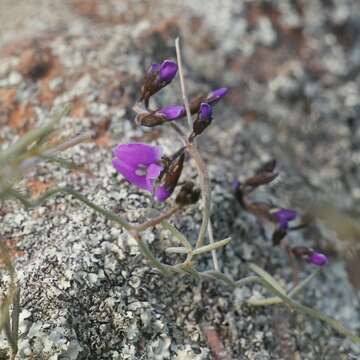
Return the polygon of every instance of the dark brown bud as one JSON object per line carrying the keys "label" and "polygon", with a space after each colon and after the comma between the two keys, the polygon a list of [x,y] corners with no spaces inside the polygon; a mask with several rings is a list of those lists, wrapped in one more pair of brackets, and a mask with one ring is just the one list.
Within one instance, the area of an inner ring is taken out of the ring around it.
{"label": "dark brown bud", "polygon": [[262,172],[247,179],[244,183],[246,186],[257,187],[262,185],[267,184],[273,181],[278,175],[278,173],[266,172]]}
{"label": "dark brown bud", "polygon": [[268,204],[264,203],[257,202],[257,203],[248,202],[247,204],[246,202],[246,209],[249,211],[253,213],[260,218],[266,219],[271,221],[272,220],[272,216],[271,211],[270,213],[271,208]]}
{"label": "dark brown bud", "polygon": [[155,186],[163,186],[168,192],[172,193],[176,186],[181,174],[183,167],[185,156],[184,151],[177,153],[177,157],[173,158],[167,163],[165,168],[159,178],[158,184]]}
{"label": "dark brown bud", "polygon": [[264,173],[272,173],[274,170],[276,166],[276,160],[274,159],[271,160],[263,164],[256,172],[256,174]]}
{"label": "dark brown bud", "polygon": [[193,204],[197,202],[199,200],[201,192],[199,188],[195,186],[194,182],[188,181],[184,183],[185,184],[181,187],[180,191],[177,196],[175,202],[180,205],[184,206]]}
{"label": "dark brown bud", "polygon": [[287,235],[287,230],[284,229],[280,227],[273,232],[272,238],[272,242],[273,246],[278,246],[286,235]]}
{"label": "dark brown bud", "polygon": [[310,256],[312,252],[309,248],[302,246],[297,246],[292,248],[291,247],[291,251],[295,257],[302,258]]}
{"label": "dark brown bud", "polygon": [[136,120],[137,124],[148,127],[154,127],[162,124],[167,121],[166,120],[164,116],[154,111],[150,112],[147,112],[137,115]]}

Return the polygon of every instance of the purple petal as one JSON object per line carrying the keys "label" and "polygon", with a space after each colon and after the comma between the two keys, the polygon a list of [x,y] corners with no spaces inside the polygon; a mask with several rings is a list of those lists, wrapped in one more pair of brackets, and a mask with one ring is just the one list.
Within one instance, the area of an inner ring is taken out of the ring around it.
{"label": "purple petal", "polygon": [[156,164],[152,164],[148,167],[146,177],[146,187],[148,191],[152,192],[154,183],[162,171],[163,170],[163,166]]}
{"label": "purple petal", "polygon": [[167,190],[165,186],[159,186],[156,191],[154,195],[155,195],[155,199],[160,202],[162,202],[166,200],[166,199],[173,193],[168,190]]}
{"label": "purple petal", "polygon": [[293,220],[296,218],[297,214],[297,212],[291,209],[281,209],[274,212],[273,213],[276,219],[279,224],[283,224]]}
{"label": "purple petal", "polygon": [[218,101],[223,97],[225,96],[229,89],[225,87],[224,88],[220,88],[212,91],[207,97],[206,101],[210,104],[214,104]]}
{"label": "purple petal", "polygon": [[159,113],[163,115],[164,115],[167,120],[174,120],[184,116],[186,113],[184,106],[178,105],[174,105],[172,106],[167,106],[162,108],[157,112]]}
{"label": "purple petal", "polygon": [[138,168],[138,165],[149,165],[160,160],[161,159],[162,151],[161,147],[157,146],[153,146],[141,143],[132,143],[128,144],[121,144],[116,147],[113,152],[114,156],[123,162],[132,167],[136,169]]}
{"label": "purple petal", "polygon": [[209,122],[212,120],[212,108],[209,104],[205,103],[201,103],[199,112],[199,116],[200,120],[204,121]]}
{"label": "purple petal", "polygon": [[[153,187],[154,183],[162,171],[164,167],[156,164],[153,164],[149,166],[147,173],[146,179],[147,185],[147,189],[151,192],[153,191]],[[164,201],[170,196],[172,192],[168,191],[165,186],[158,186],[154,194],[155,199],[160,202]]]}
{"label": "purple petal", "polygon": [[146,175],[138,175],[137,172],[138,169],[117,158],[116,158],[112,160],[112,163],[116,170],[122,175],[131,183],[136,186],[143,189],[147,189]]}
{"label": "purple petal", "polygon": [[328,260],[328,258],[324,254],[317,252],[314,251],[310,256],[309,258],[309,262],[315,265],[319,266],[323,266],[327,264]]}
{"label": "purple petal", "polygon": [[160,67],[159,73],[159,77],[160,81],[167,83],[167,84],[171,82],[175,76],[177,72],[178,67],[176,63],[174,61],[170,60],[164,60]]}

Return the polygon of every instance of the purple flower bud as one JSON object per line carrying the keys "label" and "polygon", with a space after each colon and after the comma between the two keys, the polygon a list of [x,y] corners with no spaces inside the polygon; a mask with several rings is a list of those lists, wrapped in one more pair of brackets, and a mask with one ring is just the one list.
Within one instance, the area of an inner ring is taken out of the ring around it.
{"label": "purple flower bud", "polygon": [[280,209],[272,213],[272,215],[274,219],[282,230],[286,230],[288,227],[288,222],[294,220],[297,216],[297,212],[291,209]]}
{"label": "purple flower bud", "polygon": [[180,105],[175,105],[171,106],[168,106],[164,107],[156,112],[162,115],[169,121],[177,119],[182,117],[186,114],[185,107]]}
{"label": "purple flower bud", "polygon": [[166,60],[160,65],[159,74],[159,80],[164,83],[167,84],[171,82],[175,76],[177,72],[178,68],[178,66],[174,61],[170,60]]}
{"label": "purple flower bud", "polygon": [[201,103],[199,113],[199,119],[204,122],[211,122],[212,118],[212,108],[209,104],[205,103]]}
{"label": "purple flower bud", "polygon": [[210,104],[214,104],[220,100],[220,99],[226,95],[229,89],[225,87],[223,88],[221,88],[214,90],[208,94],[207,99],[206,97],[206,102]]}
{"label": "purple flower bud", "polygon": [[177,72],[178,66],[174,61],[170,60],[165,60],[160,64],[153,63],[149,68],[145,76],[141,89],[141,93],[140,100],[143,100],[145,102],[145,106],[148,107],[150,97],[156,93],[171,82],[175,76]]}
{"label": "purple flower bud", "polygon": [[233,191],[234,191],[238,190],[241,185],[240,181],[236,179],[235,178],[232,182],[232,187]]}
{"label": "purple flower bud", "polygon": [[212,120],[212,108],[209,104],[205,103],[201,103],[197,117],[193,124],[193,132],[190,138],[191,141],[195,136],[196,136],[202,133],[210,124]]}
{"label": "purple flower bud", "polygon": [[323,254],[319,252],[313,251],[309,256],[309,257],[308,261],[312,264],[318,266],[323,266],[327,264],[328,260],[328,258]]}

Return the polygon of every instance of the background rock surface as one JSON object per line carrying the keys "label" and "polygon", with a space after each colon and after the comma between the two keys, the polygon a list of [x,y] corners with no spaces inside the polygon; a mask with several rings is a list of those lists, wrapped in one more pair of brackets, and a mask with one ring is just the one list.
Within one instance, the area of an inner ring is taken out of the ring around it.
{"label": "background rock surface", "polygon": [[[271,247],[268,229],[250,214],[243,212],[231,195],[231,180],[235,177],[243,178],[252,173],[260,163],[274,157],[278,160],[281,173],[280,180],[257,196],[285,207],[294,191],[312,192],[328,190],[348,209],[359,212],[360,107],[359,80],[360,56],[360,3],[356,1],[235,1],[172,1],[18,0],[1,0],[0,8],[0,147],[5,148],[32,127],[48,119],[51,109],[72,103],[72,112],[60,124],[64,134],[80,133],[89,129],[97,131],[97,141],[68,150],[63,156],[85,166],[86,171],[68,171],[46,163],[25,178],[21,185],[34,198],[51,186],[70,185],[98,204],[125,216],[132,222],[144,220],[152,203],[150,196],[136,190],[117,175],[111,165],[111,150],[118,142],[143,141],[163,145],[167,152],[173,151],[177,140],[168,128],[148,130],[135,127],[132,109],[144,69],[152,62],[175,57],[174,38],[181,35],[189,92],[193,93],[226,85],[232,88],[225,102],[216,106],[214,123],[201,140],[201,149],[209,165],[213,191],[213,218],[216,240],[232,235],[233,242],[219,254],[224,272],[238,279],[246,275],[245,261],[254,261],[280,279],[292,279],[289,264],[283,253]],[[165,279],[148,266],[133,243],[122,230],[68,196],[60,196],[29,212],[10,202],[1,207],[1,233],[18,252],[15,262],[22,283],[20,359],[215,359],[207,333],[213,328],[231,359],[354,359],[360,356],[358,349],[322,324],[279,307],[260,309],[249,308],[244,302],[249,296],[264,293],[260,286],[245,287],[234,292],[217,283],[207,282],[196,284],[190,278]],[[332,255],[330,266],[316,278],[302,296],[302,301],[331,315],[359,334],[359,304],[356,292],[348,281],[343,261],[337,256],[333,234],[321,226],[313,226],[308,231],[289,236],[291,243],[317,247]],[[202,216],[196,208],[189,208],[173,221],[191,239],[195,238]],[[174,262],[175,258],[165,256],[164,248],[173,242],[169,236],[154,229],[147,232],[145,239],[163,261]],[[155,98],[159,105],[180,102],[179,83],[175,81]],[[210,257],[204,257],[199,266],[204,269],[211,267]],[[195,175],[191,162],[184,177]],[[6,342],[2,338],[0,345],[6,360]],[[1,290],[5,288],[6,276],[1,272]],[[303,275],[312,270],[305,266]]]}

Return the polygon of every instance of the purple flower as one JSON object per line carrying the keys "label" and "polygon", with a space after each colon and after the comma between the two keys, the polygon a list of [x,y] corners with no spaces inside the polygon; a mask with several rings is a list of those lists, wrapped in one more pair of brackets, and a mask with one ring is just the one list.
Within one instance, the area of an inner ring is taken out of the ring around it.
{"label": "purple flower", "polygon": [[141,93],[140,100],[144,100],[146,108],[148,106],[150,97],[156,93],[171,82],[175,76],[177,72],[178,66],[174,61],[168,59],[159,64],[153,63],[149,68],[145,76],[143,84],[141,88]]}
{"label": "purple flower", "polygon": [[177,119],[182,117],[186,114],[185,107],[180,105],[175,105],[171,106],[168,106],[164,107],[156,112],[162,115],[169,121]]}
{"label": "purple flower", "polygon": [[309,256],[308,261],[312,264],[318,266],[323,266],[327,264],[328,260],[328,258],[323,254],[319,252],[313,251]]}
{"label": "purple flower", "polygon": [[214,90],[207,95],[206,101],[208,104],[212,104],[212,105],[219,101],[220,99],[226,95],[229,89],[225,87],[223,88],[221,88]]}
{"label": "purple flower", "polygon": [[159,79],[160,81],[165,83],[166,85],[171,82],[176,75],[178,68],[178,66],[174,61],[166,59],[168,60],[163,61],[159,68]]}
{"label": "purple flower", "polygon": [[201,103],[199,113],[199,117],[201,121],[209,123],[212,119],[212,108],[209,104],[205,103]]}
{"label": "purple flower", "polygon": [[[153,192],[155,182],[164,169],[164,167],[161,162],[162,151],[160,147],[139,143],[131,143],[129,144],[120,144],[115,148],[113,153],[115,157],[112,161],[112,163],[116,170],[122,175],[131,183],[139,188]],[[172,192],[167,190],[166,186],[158,186],[154,193],[154,197],[161,202],[165,200],[170,196]]]}
{"label": "purple flower", "polygon": [[280,209],[272,213],[273,216],[275,221],[277,222],[279,226],[282,230],[286,230],[288,227],[288,222],[292,221],[293,220],[297,217],[297,212],[291,209],[286,209],[282,208],[284,209]]}

